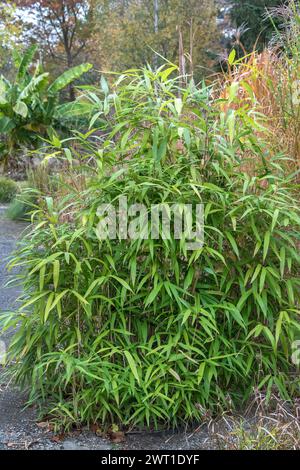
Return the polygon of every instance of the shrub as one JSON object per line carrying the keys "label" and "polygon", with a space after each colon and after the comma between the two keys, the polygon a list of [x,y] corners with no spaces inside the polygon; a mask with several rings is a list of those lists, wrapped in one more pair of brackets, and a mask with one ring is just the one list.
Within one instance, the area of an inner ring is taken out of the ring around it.
{"label": "shrub", "polygon": [[22,193],[14,199],[10,204],[7,209],[5,213],[6,217],[12,220],[29,221],[30,219],[30,214],[33,209],[34,200],[31,196],[27,194]]}
{"label": "shrub", "polygon": [[[275,388],[286,401],[300,390],[290,359],[292,344],[300,328],[298,319],[299,285],[299,204],[289,193],[290,181],[284,177],[279,156],[266,161],[266,149],[253,130],[261,127],[255,117],[240,109],[220,114],[211,99],[209,88],[198,89],[192,84],[185,90],[178,89],[176,80],[167,78],[174,69],[163,68],[155,74],[148,70],[121,77],[112,94],[105,97],[110,122],[101,129],[103,137],[81,136],[81,146],[85,142],[87,160],[97,163],[91,167],[92,176],[84,193],[78,193],[75,203],[71,195],[56,201],[48,197],[35,216],[39,219],[9,267],[25,265],[23,304],[17,312],[1,315],[5,329],[18,323],[19,327],[8,353],[11,362],[15,362],[14,375],[16,382],[30,387],[30,402],[40,403],[44,412],[49,412],[65,427],[75,424],[98,422],[105,424],[174,425],[200,419],[207,410],[214,411],[242,404],[255,388],[265,389],[267,398]],[[203,203],[205,208],[205,242],[203,248],[188,252],[184,239],[131,239],[99,240],[95,229],[98,223],[97,207],[105,202],[117,205],[124,195],[132,203],[154,204]],[[241,168],[241,156],[246,148],[261,161],[258,176],[248,176]]]}
{"label": "shrub", "polygon": [[84,114],[84,109],[81,103],[76,102],[59,105],[59,95],[62,90],[92,68],[91,64],[81,64],[66,71],[50,84],[49,73],[44,73],[38,61],[32,74],[31,67],[37,51],[37,46],[33,45],[26,50],[22,56],[15,52],[16,75],[12,82],[0,75],[0,161],[3,160],[5,166],[16,164],[16,159],[19,151],[25,147],[31,149],[41,147],[41,138],[53,133],[53,129],[67,130],[67,119],[74,119],[75,114]]}
{"label": "shrub", "polygon": [[58,190],[58,181],[56,181],[56,176],[51,176],[49,167],[45,164],[41,164],[36,167],[27,170],[27,181],[24,181],[21,188],[20,193],[10,204],[6,212],[7,217],[12,220],[30,220],[30,216],[32,211],[37,208],[37,205],[40,201],[40,196],[42,193],[45,197],[51,194],[55,194]]}
{"label": "shrub", "polygon": [[17,183],[10,179],[3,177],[0,176],[0,203],[6,203],[11,202],[16,195],[18,191],[18,187]]}
{"label": "shrub", "polygon": [[27,181],[24,182],[21,188],[20,192],[10,204],[6,212],[6,216],[12,220],[30,220],[31,216],[31,213],[35,211],[43,201],[43,199],[51,195],[55,195],[55,199],[59,200],[67,194],[75,197],[78,195],[73,193],[76,190],[80,191],[82,188],[83,175],[80,175],[73,172],[71,179],[69,172],[68,174],[61,170],[60,173],[52,174],[47,164],[39,164],[41,165],[27,171]]}

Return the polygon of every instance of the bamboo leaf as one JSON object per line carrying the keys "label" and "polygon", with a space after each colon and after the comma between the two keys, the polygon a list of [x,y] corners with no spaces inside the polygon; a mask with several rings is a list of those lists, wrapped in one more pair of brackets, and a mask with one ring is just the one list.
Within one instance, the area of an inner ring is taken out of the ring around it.
{"label": "bamboo leaf", "polygon": [[129,351],[124,351],[124,353],[125,355],[131,370],[134,376],[138,383],[140,383],[140,380],[137,369],[136,364],[133,357]]}

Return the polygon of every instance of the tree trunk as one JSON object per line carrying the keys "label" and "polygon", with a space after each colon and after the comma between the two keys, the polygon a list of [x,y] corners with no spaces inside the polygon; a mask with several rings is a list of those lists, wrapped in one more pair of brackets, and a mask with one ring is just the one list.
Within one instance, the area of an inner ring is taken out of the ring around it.
{"label": "tree trunk", "polygon": [[[70,102],[74,101],[76,97],[75,94],[75,89],[72,83],[68,85],[69,96],[69,100]],[[66,51],[67,53],[67,63],[68,69],[72,68],[73,66],[73,59],[71,54],[70,51]]]}
{"label": "tree trunk", "polygon": [[75,90],[73,85],[71,83],[69,86],[69,100],[70,102],[74,101],[76,97],[75,94]]}

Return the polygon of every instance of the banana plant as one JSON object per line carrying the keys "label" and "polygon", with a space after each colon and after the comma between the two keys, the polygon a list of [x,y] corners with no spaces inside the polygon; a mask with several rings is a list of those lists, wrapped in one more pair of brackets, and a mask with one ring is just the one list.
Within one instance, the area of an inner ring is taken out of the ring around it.
{"label": "banana plant", "polygon": [[19,150],[25,148],[36,149],[40,141],[39,136],[45,136],[51,128],[56,130],[65,127],[68,116],[59,112],[60,106],[59,99],[61,91],[92,68],[91,64],[87,63],[76,66],[66,71],[51,83],[49,74],[44,72],[39,62],[33,65],[34,59],[37,52],[37,46],[33,45],[25,51],[22,57],[18,55],[14,57],[17,68],[15,79],[12,83],[2,75],[0,79],[0,158],[6,167],[12,158],[14,161]]}

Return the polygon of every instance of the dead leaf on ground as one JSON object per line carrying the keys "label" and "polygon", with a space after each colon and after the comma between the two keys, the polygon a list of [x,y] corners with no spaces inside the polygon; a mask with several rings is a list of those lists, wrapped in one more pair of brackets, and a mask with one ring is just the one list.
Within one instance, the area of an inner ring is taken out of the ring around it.
{"label": "dead leaf on ground", "polygon": [[104,432],[101,428],[97,423],[92,423],[94,424],[91,424],[89,428],[91,432],[92,432],[97,435],[95,436],[101,437],[105,437],[106,434]]}
{"label": "dead leaf on ground", "polygon": [[123,432],[119,431],[117,432],[110,432],[109,435],[111,442],[117,444],[125,441],[125,434]]}
{"label": "dead leaf on ground", "polygon": [[47,421],[43,421],[45,422],[39,422],[35,424],[41,429],[49,429],[49,422]]}
{"label": "dead leaf on ground", "polygon": [[65,435],[66,434],[58,434],[54,436],[51,438],[51,442],[52,441],[56,443],[60,443],[63,439],[64,441]]}
{"label": "dead leaf on ground", "polygon": [[98,424],[96,423],[94,423],[90,425],[90,428],[91,432],[96,433],[100,430],[98,429],[100,429]]}
{"label": "dead leaf on ground", "polygon": [[17,444],[13,442],[9,442],[5,444],[8,446],[6,447],[11,448],[15,446]]}

